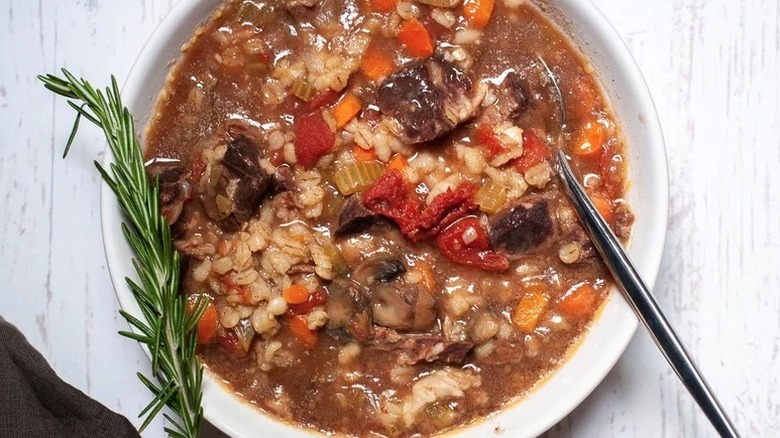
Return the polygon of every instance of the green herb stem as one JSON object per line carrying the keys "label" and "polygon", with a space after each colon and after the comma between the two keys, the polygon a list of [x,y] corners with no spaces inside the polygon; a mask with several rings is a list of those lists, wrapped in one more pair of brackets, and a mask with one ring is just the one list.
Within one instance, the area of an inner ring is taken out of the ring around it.
{"label": "green herb stem", "polygon": [[114,193],[127,221],[122,224],[122,230],[136,257],[132,262],[140,281],[136,282],[129,278],[125,279],[140,307],[143,318],[136,317],[124,311],[119,311],[135,332],[123,331],[119,333],[146,346],[152,357],[152,380],[139,373],[138,377],[154,396],[139,416],[144,418],[141,431],[167,406],[178,418],[163,414],[173,426],[165,429],[171,438],[196,438],[202,422],[201,392],[202,366],[195,352],[197,342],[195,328],[207,304],[205,299],[188,309],[186,296],[179,294],[180,255],[173,248],[169,226],[160,212],[159,197],[159,180],[150,181],[146,174],[141,146],[136,137],[132,115],[122,103],[116,79],[111,76],[111,86],[102,91],[96,89],[87,81],[77,78],[63,68],[63,78],[52,75],[39,76],[45,87],[56,94],[66,98],[77,115],[64,152],[65,157],[72,144],[82,118],[96,125],[103,131],[109,147],[115,159],[107,169],[95,162],[98,171]]}

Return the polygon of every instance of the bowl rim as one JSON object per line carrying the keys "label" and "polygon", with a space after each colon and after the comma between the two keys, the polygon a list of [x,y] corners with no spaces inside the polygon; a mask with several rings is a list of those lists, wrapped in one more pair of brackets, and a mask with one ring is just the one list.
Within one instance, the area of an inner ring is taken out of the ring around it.
{"label": "bowl rim", "polygon": [[[591,0],[550,0],[554,3],[564,3],[591,24],[589,29],[605,46],[605,52],[616,61],[614,66],[628,81],[636,99],[635,104],[644,116],[645,132],[652,146],[648,150],[651,155],[650,179],[655,195],[653,206],[657,209],[651,223],[653,237],[643,248],[645,264],[639,269],[649,287],[653,287],[660,265],[666,238],[669,203],[668,161],[659,118],[647,84],[628,48],[614,27]],[[624,313],[620,326],[616,329],[600,364],[572,390],[564,401],[553,409],[535,415],[535,426],[524,429],[531,436],[539,435],[568,415],[601,383],[620,358],[634,335],[638,322],[620,293],[611,293],[601,310],[618,307],[615,311]],[[106,183],[101,184],[101,227],[106,260],[114,290],[121,308],[137,315],[137,305],[125,281],[126,276],[134,277],[128,254],[129,247],[120,233],[116,233],[117,221],[123,220],[112,191]],[[145,74],[153,69],[160,69],[159,65],[152,62],[174,36],[176,24],[184,20],[200,5],[212,0],[178,0],[151,34],[129,71],[122,93],[125,104],[132,99],[137,99],[145,85]],[[232,394],[218,382],[216,376],[206,369],[204,373],[203,411],[205,419],[224,432],[234,437],[245,436],[220,414],[209,408],[214,406],[209,400],[221,391],[229,398],[248,406],[246,401]],[[529,394],[506,406],[494,416],[457,429],[455,433],[474,433],[480,436],[493,428],[495,419],[510,413],[560,374],[590,335],[590,330],[561,364]],[[262,416],[285,429],[293,428],[301,435],[313,433],[258,411],[257,415]],[[102,164],[106,166],[115,158],[107,147]],[[603,319],[600,315],[591,324],[595,326]],[[142,129],[136,133],[142,135],[147,120],[143,120]],[[150,355],[148,349],[142,346],[146,356]],[[166,78],[170,66],[165,66]]]}

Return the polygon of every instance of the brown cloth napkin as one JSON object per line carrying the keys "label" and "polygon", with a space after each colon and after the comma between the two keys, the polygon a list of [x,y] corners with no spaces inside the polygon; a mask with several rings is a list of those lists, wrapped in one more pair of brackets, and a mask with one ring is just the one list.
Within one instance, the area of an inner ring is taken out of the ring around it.
{"label": "brown cloth napkin", "polygon": [[0,437],[27,438],[74,438],[78,437],[95,438],[109,437],[114,438],[141,437],[127,419],[113,412],[60,379],[42,356],[29,344],[24,336],[13,326],[0,317]]}

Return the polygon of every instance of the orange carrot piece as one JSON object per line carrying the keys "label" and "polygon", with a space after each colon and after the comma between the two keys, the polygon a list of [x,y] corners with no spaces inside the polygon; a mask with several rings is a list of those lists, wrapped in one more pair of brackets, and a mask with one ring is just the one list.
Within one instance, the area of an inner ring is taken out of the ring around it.
{"label": "orange carrot piece", "polygon": [[606,138],[606,128],[601,123],[595,122],[587,122],[584,126],[578,141],[574,149],[574,154],[581,156],[590,156],[598,154],[602,152]]}
{"label": "orange carrot piece", "polygon": [[305,321],[302,317],[294,316],[287,317],[287,319],[291,332],[295,337],[299,344],[307,350],[310,350],[314,348],[318,340],[318,336],[317,332],[310,330],[307,326]]}
{"label": "orange carrot piece", "polygon": [[405,47],[406,52],[413,57],[420,59],[424,59],[430,57],[434,52],[434,43],[429,33],[422,23],[415,19],[404,22],[399,33],[399,40]]}
{"label": "orange carrot piece", "polygon": [[218,315],[216,307],[207,295],[201,295],[203,294],[190,296],[190,306],[193,307],[198,304],[199,300],[205,299],[209,301],[202,315],[198,321],[196,329],[198,344],[205,344],[210,342],[215,337],[218,325]]}
{"label": "orange carrot piece", "polygon": [[608,198],[600,194],[596,193],[590,193],[589,196],[598,211],[607,223],[611,223],[613,216],[613,209],[612,201]]}
{"label": "orange carrot piece", "polygon": [[408,167],[408,161],[403,155],[397,154],[388,162],[387,169],[388,170],[394,169],[397,170],[403,174],[404,170]]}
{"label": "orange carrot piece", "polygon": [[370,0],[370,3],[373,10],[379,12],[390,12],[396,9],[396,5],[398,0]]}
{"label": "orange carrot piece", "polygon": [[337,128],[341,128],[346,125],[349,121],[359,113],[362,107],[361,101],[352,93],[348,92],[344,96],[332,109],[332,115],[336,122]]}
{"label": "orange carrot piece", "polygon": [[290,304],[300,304],[308,301],[310,296],[309,290],[303,285],[294,284],[284,289],[282,294],[285,300]]}
{"label": "orange carrot piece", "polygon": [[597,294],[591,285],[585,283],[575,286],[567,292],[558,304],[559,310],[569,316],[576,317],[585,317],[591,315],[595,310],[597,299]]}
{"label": "orange carrot piece", "polygon": [[376,45],[371,45],[366,51],[361,61],[361,70],[366,77],[373,81],[378,81],[391,74],[395,69],[395,63],[391,54],[381,47]]}
{"label": "orange carrot piece", "polygon": [[352,149],[353,156],[357,162],[367,162],[374,161],[377,159],[376,155],[372,149],[368,150],[364,149],[358,145],[354,145]]}
{"label": "orange carrot piece", "polygon": [[435,275],[430,266],[427,263],[421,262],[416,263],[416,268],[421,275],[422,276],[421,283],[428,291],[432,293],[435,289],[436,281]]}
{"label": "orange carrot piece", "polygon": [[547,307],[549,302],[549,298],[544,292],[537,290],[532,290],[522,298],[512,314],[512,321],[516,327],[525,332],[532,332],[536,327],[538,321]]}
{"label": "orange carrot piece", "polygon": [[490,20],[494,5],[494,0],[465,0],[463,6],[463,15],[468,24],[478,29],[486,27]]}

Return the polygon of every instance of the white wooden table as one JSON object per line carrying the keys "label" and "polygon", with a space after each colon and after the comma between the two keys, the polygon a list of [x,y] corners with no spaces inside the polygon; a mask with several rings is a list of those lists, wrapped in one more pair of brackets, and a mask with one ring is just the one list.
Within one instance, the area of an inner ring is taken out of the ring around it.
{"label": "white wooden table", "polygon": [[[745,437],[780,435],[780,113],[780,8],[778,0],[596,0],[620,32],[642,68],[658,107],[667,142],[671,183],[671,211],[667,246],[655,294]],[[18,326],[64,379],[140,425],[135,416],[149,398],[134,372],[149,368],[147,359],[137,345],[115,334],[126,325],[117,315],[117,305],[107,271],[100,237],[99,180],[91,162],[102,154],[103,143],[97,130],[84,129],[67,160],[60,159],[74,113],[42,88],[34,76],[64,66],[101,84],[114,72],[122,82],[140,48],[174,0],[0,0],[0,314]],[[713,432],[645,334],[640,332],[610,375],[576,411],[547,433],[551,437],[713,437]],[[153,424],[143,436],[163,437],[160,424]]]}

